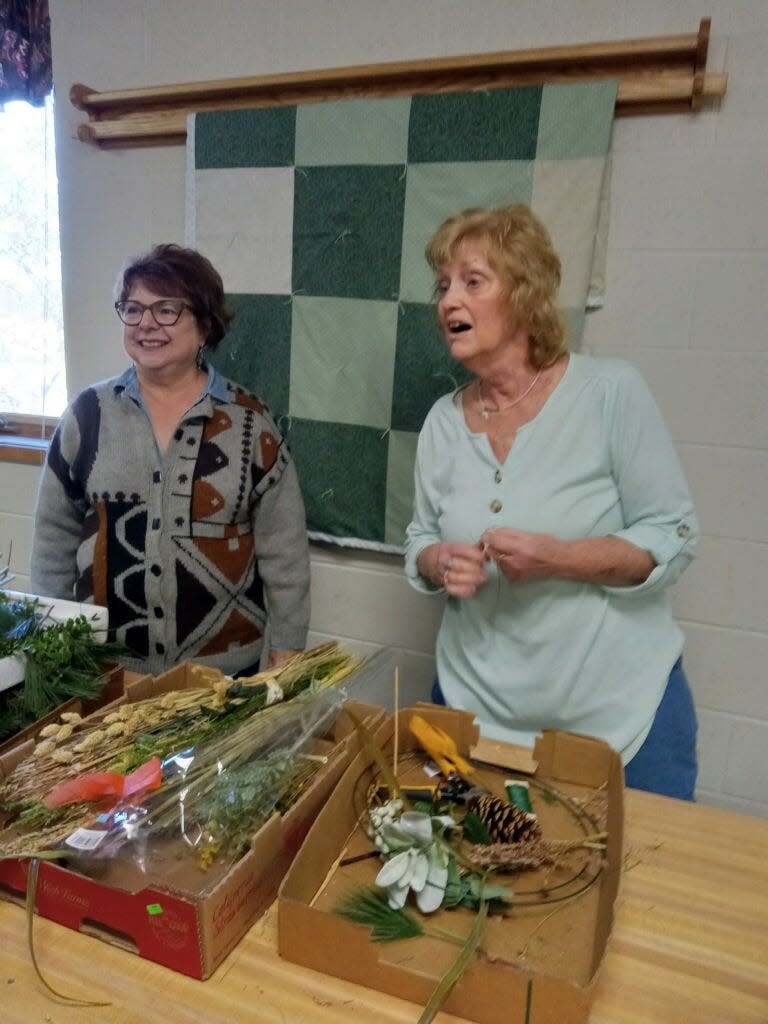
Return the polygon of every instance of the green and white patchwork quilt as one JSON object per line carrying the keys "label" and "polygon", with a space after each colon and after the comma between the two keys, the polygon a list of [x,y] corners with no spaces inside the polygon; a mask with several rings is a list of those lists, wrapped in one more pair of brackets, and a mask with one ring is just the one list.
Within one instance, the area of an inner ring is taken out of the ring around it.
{"label": "green and white patchwork quilt", "polygon": [[235,321],[213,360],[222,372],[265,398],[288,441],[299,472],[311,536],[353,546],[395,550],[401,548],[411,509],[413,463],[418,432],[433,401],[467,379],[467,372],[450,358],[439,333],[432,303],[433,279],[422,253],[428,238],[445,218],[469,207],[527,202],[547,224],[563,263],[561,301],[569,322],[571,347],[578,348],[592,270],[605,162],[609,149],[616,89],[614,81],[317,103],[193,115],[188,130],[187,241],[209,257],[222,274]]}

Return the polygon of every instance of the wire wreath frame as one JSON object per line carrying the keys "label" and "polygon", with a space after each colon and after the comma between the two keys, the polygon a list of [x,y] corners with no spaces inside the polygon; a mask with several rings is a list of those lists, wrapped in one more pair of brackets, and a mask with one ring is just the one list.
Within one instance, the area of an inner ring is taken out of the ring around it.
{"label": "wire wreath frame", "polygon": [[[572,900],[586,893],[596,884],[604,871],[606,856],[605,852],[588,849],[584,862],[574,874],[551,885],[545,885],[526,890],[515,889],[508,902],[510,909],[518,908],[551,906]],[[598,819],[571,797],[547,780],[526,777],[526,781],[541,793],[546,801],[560,804],[568,814],[585,837],[600,831]],[[358,826],[366,834],[372,801],[380,790],[382,774],[374,762],[361,771],[353,786],[353,804]],[[420,763],[425,766],[430,759],[421,750],[414,750],[398,757],[398,775],[401,767]],[[521,867],[504,872],[500,867],[498,873],[521,874],[527,868]],[[374,857],[380,854],[374,847],[367,856]],[[594,865],[596,852],[600,853],[598,864]],[[483,870],[478,866],[477,870],[480,874]],[[521,895],[532,899],[520,899]],[[366,789],[362,793],[364,780]]]}

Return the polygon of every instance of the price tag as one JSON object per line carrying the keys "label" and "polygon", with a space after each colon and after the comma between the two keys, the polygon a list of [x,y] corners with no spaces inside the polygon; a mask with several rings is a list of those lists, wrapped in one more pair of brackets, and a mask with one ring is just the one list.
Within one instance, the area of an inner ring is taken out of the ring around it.
{"label": "price tag", "polygon": [[79,850],[93,850],[97,848],[107,835],[107,831],[78,828],[65,841],[67,845]]}

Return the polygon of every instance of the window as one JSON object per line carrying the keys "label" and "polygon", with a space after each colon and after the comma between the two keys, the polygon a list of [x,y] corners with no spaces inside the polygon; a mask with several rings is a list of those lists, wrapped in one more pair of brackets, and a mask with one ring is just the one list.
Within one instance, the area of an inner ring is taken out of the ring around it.
{"label": "window", "polygon": [[45,437],[45,418],[58,417],[66,405],[57,189],[53,121],[53,98],[49,94],[43,107],[35,107],[23,101],[8,102],[0,111],[0,315],[0,441],[10,434]]}

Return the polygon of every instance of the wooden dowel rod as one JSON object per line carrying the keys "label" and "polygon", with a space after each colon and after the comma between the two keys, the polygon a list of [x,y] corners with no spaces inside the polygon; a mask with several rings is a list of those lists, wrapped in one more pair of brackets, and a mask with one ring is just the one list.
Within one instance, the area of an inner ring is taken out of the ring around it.
{"label": "wooden dowel rod", "polygon": [[[188,110],[152,110],[137,114],[126,114],[119,118],[107,119],[79,125],[76,136],[83,141],[104,145],[149,144],[183,144],[186,138],[186,121]],[[650,104],[677,104],[673,112],[690,108],[694,96],[692,75],[649,78],[637,77],[619,83],[616,107],[616,116],[625,116],[645,111],[635,109]],[[725,95],[727,84],[727,74],[711,74],[704,77],[700,95],[704,98],[713,99]],[[235,109],[257,105],[243,103],[226,109]],[[213,106],[209,109],[223,109]]]}
{"label": "wooden dowel rod", "polygon": [[711,19],[704,18],[696,34],[442,58],[434,60],[376,64],[99,93],[84,85],[73,85],[70,94],[73,104],[88,113],[90,121],[77,127],[77,138],[106,148],[184,144],[186,137],[187,114],[215,110],[231,110],[344,99],[461,91],[613,78],[619,82],[615,116],[625,116],[699,110],[705,99],[723,96],[728,82],[726,74],[705,74]]}
{"label": "wooden dowel rod", "polygon": [[368,86],[412,78],[426,80],[446,74],[480,75],[484,73],[539,70],[614,63],[618,65],[687,63],[692,66],[701,51],[700,33],[695,34],[613,42],[605,42],[517,51],[509,51],[418,61],[373,64],[290,73],[123,90],[99,92],[79,84],[72,87],[70,98],[74,105],[93,114],[124,107],[134,110],[140,107],[196,104],[202,100],[225,100],[235,98],[256,98],[273,90],[322,88],[337,85],[352,86],[356,84]]}
{"label": "wooden dowel rod", "polygon": [[[617,99],[617,107],[621,104],[629,106],[636,103],[673,101],[678,100],[692,100],[695,94],[694,86],[695,76],[659,76],[653,79],[636,78],[624,81],[619,84]],[[727,74],[713,74],[703,76],[700,94],[707,98],[716,98],[725,95],[727,84]]]}

